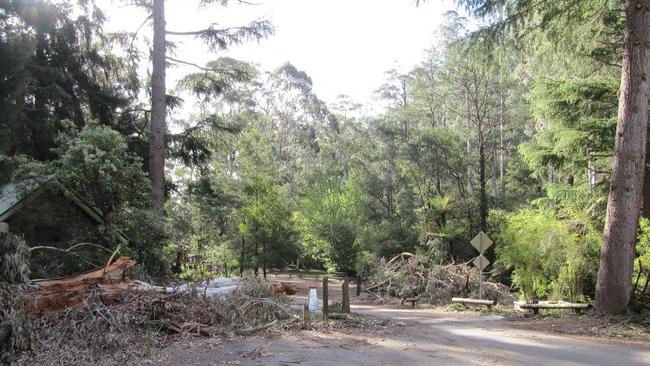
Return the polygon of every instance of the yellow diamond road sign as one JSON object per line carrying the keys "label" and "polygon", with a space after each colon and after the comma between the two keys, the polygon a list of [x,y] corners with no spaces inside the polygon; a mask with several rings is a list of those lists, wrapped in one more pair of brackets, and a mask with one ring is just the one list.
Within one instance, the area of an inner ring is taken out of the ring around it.
{"label": "yellow diamond road sign", "polygon": [[479,234],[474,237],[471,241],[471,245],[478,250],[480,254],[484,253],[485,250],[490,247],[493,243],[491,239],[482,231]]}
{"label": "yellow diamond road sign", "polygon": [[490,263],[490,261],[481,254],[473,260],[473,262],[474,266],[482,272]]}

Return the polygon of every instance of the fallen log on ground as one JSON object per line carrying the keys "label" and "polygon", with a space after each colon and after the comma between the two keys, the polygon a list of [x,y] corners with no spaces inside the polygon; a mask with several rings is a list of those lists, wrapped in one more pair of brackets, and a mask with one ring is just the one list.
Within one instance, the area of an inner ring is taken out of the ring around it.
{"label": "fallen log on ground", "polygon": [[235,329],[234,332],[235,334],[243,336],[252,336],[261,331],[269,329],[279,324],[281,324],[282,328],[286,327],[300,320],[300,317],[293,315],[292,314],[291,318],[283,322],[279,323],[277,319],[269,323],[261,325],[256,327],[241,329]]}
{"label": "fallen log on ground", "polygon": [[[120,257],[116,261],[101,268],[91,271],[67,277],[32,281],[35,286],[26,291],[27,307],[27,315],[32,319],[42,316],[53,316],[70,309],[82,308],[88,306],[89,297],[102,306],[117,304],[121,300],[125,292],[136,291],[165,295],[176,295],[189,294],[206,299],[213,298],[222,298],[238,289],[242,283],[239,278],[215,278],[168,287],[152,285],[141,281],[130,281],[125,278],[125,272],[137,263],[128,257]],[[285,282],[280,282],[267,287],[275,294],[283,294],[292,295],[298,292],[297,285]],[[154,300],[152,306],[156,312],[156,306],[165,306]],[[171,331],[177,326],[170,324],[166,328]],[[253,300],[258,301],[271,301],[267,299]],[[187,333],[186,329],[179,330]]]}
{"label": "fallen log on ground", "polygon": [[281,294],[283,293],[287,295],[295,295],[298,291],[298,289],[296,285],[286,282],[278,282],[280,283],[276,283],[272,284],[274,291],[275,294]]}
{"label": "fallen log on ground", "polygon": [[128,282],[124,280],[124,272],[136,265],[135,261],[127,257],[120,257],[113,263],[103,268],[67,277],[32,281],[36,286],[30,289],[26,293],[28,299],[27,306],[27,313],[30,318],[35,318],[41,315],[51,315],[60,313],[67,309],[80,307],[84,305],[84,301],[87,294],[94,291],[99,293],[103,302],[109,304],[117,300],[122,292],[130,286]]}
{"label": "fallen log on ground", "polygon": [[268,329],[276,325],[277,324],[277,320],[275,320],[271,322],[266,324],[255,327],[243,329],[236,329],[234,332],[235,334],[245,336],[251,336],[260,331]]}
{"label": "fallen log on ground", "polygon": [[[22,356],[22,365],[39,365],[62,364],[74,366],[96,365],[98,359],[113,359],[114,355],[119,355],[114,361],[120,364],[135,364],[143,349],[156,349],[182,336],[212,336],[231,332],[242,328],[252,334],[270,328],[283,329],[298,321],[297,313],[291,310],[288,299],[284,296],[277,296],[268,282],[260,278],[244,278],[235,290],[222,298],[206,298],[192,286],[181,292],[169,292],[147,289],[139,282],[119,279],[130,285],[111,305],[104,304],[100,290],[92,290],[84,295],[83,306],[68,309],[33,323],[38,337],[32,348]],[[229,285],[229,281],[212,279],[208,281],[195,282],[191,285]],[[270,325],[258,330],[247,329],[261,323]],[[41,288],[37,287],[32,290],[38,292]]]}
{"label": "fallen log on ground", "polygon": [[533,314],[538,314],[540,309],[571,309],[578,313],[582,310],[590,309],[592,305],[588,303],[580,303],[560,302],[556,303],[550,302],[544,302],[542,303],[529,303],[517,304],[520,309],[527,309],[532,310]]}
{"label": "fallen log on ground", "polygon": [[368,289],[364,288],[362,288],[362,291],[367,293],[373,296],[379,300],[379,301],[383,303],[384,301],[384,299],[380,296],[376,294]]}
{"label": "fallen log on ground", "polygon": [[487,306],[490,310],[491,306],[496,305],[497,301],[495,300],[485,300],[479,299],[463,298],[459,298],[455,297],[453,298],[452,299],[452,303],[458,303],[476,305],[482,305]]}
{"label": "fallen log on ground", "polygon": [[368,287],[362,290],[368,291],[371,291],[384,285],[385,283],[386,285],[389,281],[389,279],[387,279],[379,283]]}

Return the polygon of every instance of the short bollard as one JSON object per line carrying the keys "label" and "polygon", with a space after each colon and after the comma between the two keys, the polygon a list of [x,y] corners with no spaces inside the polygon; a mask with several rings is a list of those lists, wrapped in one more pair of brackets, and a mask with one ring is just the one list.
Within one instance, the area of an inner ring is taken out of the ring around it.
{"label": "short bollard", "polygon": [[328,317],[328,277],[324,277],[323,280],[323,288],[322,292],[323,300],[323,304],[322,309],[323,319],[327,319]]}
{"label": "short bollard", "polygon": [[315,313],[318,312],[318,308],[317,289],[314,287],[310,287],[310,290],[308,300],[308,308],[309,312]]}
{"label": "short bollard", "polygon": [[342,307],[341,311],[348,314],[351,313],[350,307],[349,288],[349,280],[345,279],[342,285]]}
{"label": "short bollard", "polygon": [[309,329],[310,327],[310,313],[308,304],[304,303],[306,304],[303,304],[303,317],[304,329]]}

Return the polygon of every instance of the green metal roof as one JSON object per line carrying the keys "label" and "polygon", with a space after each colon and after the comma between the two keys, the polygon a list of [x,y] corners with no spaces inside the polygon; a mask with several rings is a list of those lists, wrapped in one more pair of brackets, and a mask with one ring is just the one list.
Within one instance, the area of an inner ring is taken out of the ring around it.
{"label": "green metal roof", "polygon": [[[59,183],[54,174],[45,176],[41,179],[32,179],[19,182],[11,183],[6,184],[0,188],[0,222],[4,221],[13,215],[14,212],[21,207],[24,203],[41,195],[48,186],[54,186],[59,189],[71,200],[97,223],[103,225],[104,223],[103,215],[100,210],[84,202],[79,196],[64,189],[62,185]],[[118,230],[117,233],[121,242],[125,244],[129,243],[129,238]]]}
{"label": "green metal roof", "polygon": [[11,216],[16,209],[20,207],[25,200],[31,195],[49,183],[55,180],[55,175],[49,175],[40,180],[32,179],[24,181],[5,184],[0,190],[0,221],[3,221]]}

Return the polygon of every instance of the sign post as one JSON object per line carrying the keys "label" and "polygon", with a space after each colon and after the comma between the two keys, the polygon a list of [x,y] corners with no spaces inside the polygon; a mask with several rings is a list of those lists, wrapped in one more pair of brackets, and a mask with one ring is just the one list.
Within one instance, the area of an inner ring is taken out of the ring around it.
{"label": "sign post", "polygon": [[479,287],[479,299],[482,299],[482,292],[483,272],[486,267],[490,264],[490,261],[483,255],[485,251],[493,244],[492,240],[481,230],[470,242],[473,247],[479,252],[479,256],[474,259],[473,262],[474,266],[479,269],[480,278]]}

